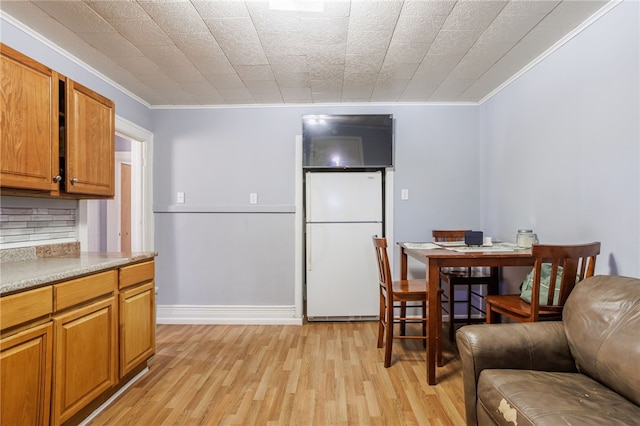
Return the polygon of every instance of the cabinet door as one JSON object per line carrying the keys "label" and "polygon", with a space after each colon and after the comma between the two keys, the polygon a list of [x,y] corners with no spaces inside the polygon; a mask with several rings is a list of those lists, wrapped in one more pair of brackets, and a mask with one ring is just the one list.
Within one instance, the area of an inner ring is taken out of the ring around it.
{"label": "cabinet door", "polygon": [[151,357],[155,351],[155,297],[154,282],[149,282],[120,293],[120,377],[122,378],[136,367]]}
{"label": "cabinet door", "polygon": [[41,64],[0,43],[1,78],[0,91],[0,150],[2,157],[0,164],[0,182],[2,187],[51,191],[58,190],[59,184],[52,179],[59,173],[58,144],[58,78],[55,72]]}
{"label": "cabinet door", "polygon": [[0,405],[0,417],[2,424],[11,425],[49,425],[51,387],[52,343],[52,326],[51,322],[32,328],[12,336],[0,340],[0,376],[2,401]]}
{"label": "cabinet door", "polygon": [[67,124],[65,189],[67,193],[107,196],[114,196],[115,184],[115,107],[112,101],[71,80],[67,80],[66,85],[67,106],[66,117]]}
{"label": "cabinet door", "polygon": [[115,297],[108,298],[54,317],[55,353],[53,380],[53,414],[52,423],[56,425],[64,422],[102,393],[117,383],[117,322]]}

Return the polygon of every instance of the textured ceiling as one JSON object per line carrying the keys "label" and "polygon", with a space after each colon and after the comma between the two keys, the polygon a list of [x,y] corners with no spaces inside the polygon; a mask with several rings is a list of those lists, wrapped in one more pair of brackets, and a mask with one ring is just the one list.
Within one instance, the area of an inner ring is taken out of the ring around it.
{"label": "textured ceiling", "polygon": [[[206,105],[389,102],[478,102],[579,26],[607,4],[608,0],[483,0],[327,1],[293,0],[263,1],[77,0],[53,1],[1,0],[0,7],[4,14],[35,31],[150,105]],[[323,12],[278,10],[283,3],[306,7],[320,7]]]}

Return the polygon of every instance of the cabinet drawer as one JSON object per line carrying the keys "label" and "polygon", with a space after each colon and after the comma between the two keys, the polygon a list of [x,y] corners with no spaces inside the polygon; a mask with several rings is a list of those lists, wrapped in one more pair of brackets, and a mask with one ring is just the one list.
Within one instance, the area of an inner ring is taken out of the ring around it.
{"label": "cabinet drawer", "polygon": [[119,288],[124,288],[128,286],[152,280],[154,279],[154,261],[145,262],[120,268]]}
{"label": "cabinet drawer", "polygon": [[37,289],[26,291],[16,294],[0,298],[0,328],[5,329],[52,313],[52,290],[51,285]]}
{"label": "cabinet drawer", "polygon": [[115,270],[111,270],[62,283],[54,285],[54,310],[58,311],[107,294],[114,292],[116,288],[116,283],[117,275]]}

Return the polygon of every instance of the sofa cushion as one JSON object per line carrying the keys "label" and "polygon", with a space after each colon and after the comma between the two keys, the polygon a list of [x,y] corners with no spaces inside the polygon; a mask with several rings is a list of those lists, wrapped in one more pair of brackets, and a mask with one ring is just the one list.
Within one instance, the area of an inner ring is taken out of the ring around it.
{"label": "sofa cushion", "polygon": [[563,313],[563,320],[570,350],[575,359],[578,370],[640,405],[640,331],[640,279],[617,276],[593,276],[577,284],[566,302]]}
{"label": "sofa cushion", "polygon": [[489,369],[481,371],[478,382],[478,416],[479,424],[491,424],[484,421],[480,423],[481,419],[489,417],[497,425],[592,425],[640,425],[640,408],[628,400],[589,377],[579,373],[550,372],[527,370]]}

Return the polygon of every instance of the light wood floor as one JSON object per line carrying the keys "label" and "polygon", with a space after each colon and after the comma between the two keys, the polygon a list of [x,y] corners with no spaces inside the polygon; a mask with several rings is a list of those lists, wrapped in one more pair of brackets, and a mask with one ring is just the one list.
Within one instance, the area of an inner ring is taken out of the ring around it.
{"label": "light wood floor", "polygon": [[383,368],[383,350],[376,348],[377,326],[375,322],[337,322],[333,323],[309,323],[302,326],[188,325],[158,325],[157,330],[157,353],[150,363],[150,371],[93,420],[90,425],[311,425],[464,425],[464,407],[460,362],[454,345],[444,339],[444,366],[437,370],[438,383],[435,387],[426,385],[425,352],[420,341],[394,340],[392,367]]}

